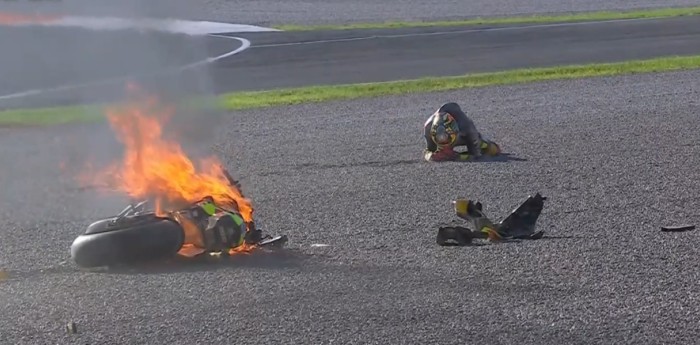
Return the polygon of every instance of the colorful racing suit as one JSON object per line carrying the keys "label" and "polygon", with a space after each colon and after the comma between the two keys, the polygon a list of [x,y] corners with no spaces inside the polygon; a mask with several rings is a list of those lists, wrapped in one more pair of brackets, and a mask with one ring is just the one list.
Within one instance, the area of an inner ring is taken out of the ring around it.
{"label": "colorful racing suit", "polygon": [[[457,103],[451,102],[443,105],[427,119],[424,125],[424,135],[426,142],[426,148],[424,152],[424,158],[428,161],[466,161],[478,159],[484,155],[494,156],[500,153],[500,149],[497,144],[483,139],[473,122],[461,109]],[[467,150],[461,153],[454,151],[457,146],[466,146]]]}

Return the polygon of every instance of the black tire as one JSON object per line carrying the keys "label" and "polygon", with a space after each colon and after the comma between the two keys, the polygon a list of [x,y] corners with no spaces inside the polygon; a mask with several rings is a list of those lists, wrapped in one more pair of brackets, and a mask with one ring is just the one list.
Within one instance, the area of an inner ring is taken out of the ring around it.
{"label": "black tire", "polygon": [[114,218],[100,220],[91,224],[87,229],[85,233],[76,238],[71,246],[71,255],[75,263],[82,267],[92,267],[111,266],[156,260],[174,256],[180,249],[184,243],[185,237],[182,227],[175,221],[150,215],[139,216],[140,219],[125,226],[110,226],[110,223]]}

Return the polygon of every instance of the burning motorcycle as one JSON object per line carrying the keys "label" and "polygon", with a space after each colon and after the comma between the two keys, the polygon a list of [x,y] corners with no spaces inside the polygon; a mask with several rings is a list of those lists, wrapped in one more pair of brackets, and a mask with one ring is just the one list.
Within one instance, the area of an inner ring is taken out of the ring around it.
{"label": "burning motorcycle", "polygon": [[[263,236],[254,224],[252,202],[242,194],[239,182],[234,180],[217,157],[211,156],[198,159],[197,165],[177,141],[178,130],[167,130],[165,124],[177,113],[174,105],[161,102],[158,96],[146,92],[136,85],[130,84],[127,89],[129,97],[125,102],[106,107],[105,115],[118,140],[123,144],[124,151],[121,159],[98,171],[88,169],[78,176],[78,181],[87,186],[102,187],[109,192],[116,191],[129,196],[134,202],[117,215],[93,222],[71,245],[71,257],[78,265],[84,267],[114,266],[168,258],[179,255],[189,257],[217,253],[230,255],[254,250],[261,247],[277,247],[287,242],[286,236]],[[173,129],[183,129],[177,125]]]}
{"label": "burning motorcycle", "polygon": [[179,255],[190,257],[210,253],[233,254],[237,252],[245,252],[262,247],[280,248],[288,241],[286,235],[263,236],[262,231],[256,228],[254,221],[245,222],[238,210],[217,204],[213,197],[206,197],[190,206],[170,211],[161,211],[153,207],[154,203],[146,200],[128,206],[116,216],[96,221],[89,225],[84,233],[77,237],[71,245],[71,255],[75,263],[82,267],[98,267],[128,264],[165,259]]}

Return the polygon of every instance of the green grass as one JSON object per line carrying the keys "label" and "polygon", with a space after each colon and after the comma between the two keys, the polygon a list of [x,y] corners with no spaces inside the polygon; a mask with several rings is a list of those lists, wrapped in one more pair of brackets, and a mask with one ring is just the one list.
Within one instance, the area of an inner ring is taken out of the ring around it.
{"label": "green grass", "polygon": [[[212,106],[226,110],[237,110],[320,102],[406,94],[444,91],[479,87],[581,78],[686,70],[700,68],[700,55],[690,56],[667,57],[644,60],[638,60],[615,63],[576,65],[542,68],[519,69],[500,72],[471,74],[453,77],[439,77],[387,82],[326,86],[317,86],[266,91],[238,92],[224,94],[207,101],[201,99],[184,101],[183,105],[196,109],[197,107]],[[104,119],[97,106],[10,110],[0,112],[0,125],[45,125],[75,122],[98,121]]]}
{"label": "green grass", "polygon": [[355,23],[336,25],[293,25],[295,24],[273,26],[273,28],[286,31],[306,31],[329,30],[410,28],[411,27],[435,27],[481,25],[534,24],[594,21],[629,19],[660,18],[686,16],[696,15],[700,14],[700,6],[696,7],[686,7],[623,11],[606,11],[545,15],[539,15],[508,17],[492,17],[445,21],[399,21],[368,23]]}
{"label": "green grass", "polygon": [[0,111],[0,125],[6,126],[43,125],[51,125],[69,123],[82,122],[99,121],[103,119],[102,107],[95,105],[81,106],[42,108],[16,109]]}
{"label": "green grass", "polygon": [[616,63],[577,65],[554,67],[510,70],[501,72],[470,74],[462,76],[427,78],[389,82],[310,87],[250,92],[239,92],[221,95],[221,106],[228,110],[234,110],[330,101],[416,93],[444,91],[489,86],[581,78],[672,71],[700,68],[700,55],[695,56],[668,57],[645,60],[638,60]]}

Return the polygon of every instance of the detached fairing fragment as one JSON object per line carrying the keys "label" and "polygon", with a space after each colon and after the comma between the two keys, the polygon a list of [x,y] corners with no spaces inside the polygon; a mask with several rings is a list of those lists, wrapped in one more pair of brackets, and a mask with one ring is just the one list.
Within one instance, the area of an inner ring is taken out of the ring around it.
{"label": "detached fairing fragment", "polygon": [[680,232],[691,231],[696,229],[696,225],[675,225],[671,226],[662,226],[661,229],[662,232]]}
{"label": "detached fairing fragment", "polygon": [[453,226],[440,227],[436,239],[437,243],[442,246],[455,245],[469,245],[475,238],[495,241],[513,239],[540,239],[543,235],[544,231],[536,232],[536,223],[543,209],[545,197],[539,193],[529,197],[500,222],[495,223],[488,218],[483,211],[483,206],[480,202],[464,199],[459,199],[452,202],[456,215],[467,222],[467,227]]}

